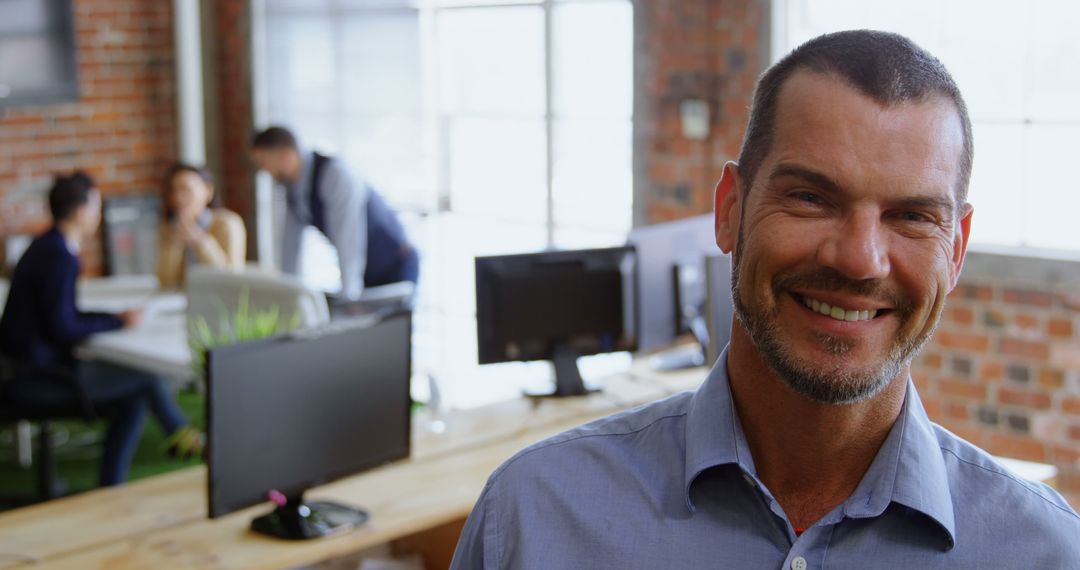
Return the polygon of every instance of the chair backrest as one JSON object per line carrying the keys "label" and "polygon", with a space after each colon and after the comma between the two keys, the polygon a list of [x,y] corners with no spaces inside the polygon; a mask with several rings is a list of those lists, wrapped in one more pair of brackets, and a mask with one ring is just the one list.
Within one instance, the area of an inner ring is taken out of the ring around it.
{"label": "chair backrest", "polygon": [[231,324],[245,297],[248,310],[252,314],[277,307],[280,323],[285,324],[297,319],[300,327],[312,327],[329,323],[330,317],[327,302],[323,293],[309,289],[293,277],[250,266],[237,271],[194,266],[189,268],[186,277],[187,301],[187,316],[189,327],[201,316],[215,331],[223,323]]}
{"label": "chair backrest", "polygon": [[155,195],[114,196],[105,201],[103,208],[103,233],[106,272],[110,275],[137,275],[154,274],[157,262],[160,215],[160,199]]}

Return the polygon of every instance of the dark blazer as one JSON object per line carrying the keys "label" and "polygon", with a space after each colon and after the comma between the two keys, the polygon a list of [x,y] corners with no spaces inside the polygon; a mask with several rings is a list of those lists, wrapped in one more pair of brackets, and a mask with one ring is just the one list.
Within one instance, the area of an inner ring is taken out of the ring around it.
{"label": "dark blazer", "polygon": [[30,364],[71,364],[75,361],[72,352],[73,347],[94,333],[122,328],[122,321],[114,314],[82,312],[76,308],[75,285],[80,268],[78,258],[69,250],[64,236],[55,227],[34,240],[18,262],[11,281],[6,306],[0,322],[0,351],[18,361]]}

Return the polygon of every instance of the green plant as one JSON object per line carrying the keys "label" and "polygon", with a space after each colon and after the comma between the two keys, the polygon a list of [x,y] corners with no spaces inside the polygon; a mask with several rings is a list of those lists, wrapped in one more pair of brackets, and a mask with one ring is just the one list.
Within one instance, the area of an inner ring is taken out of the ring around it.
{"label": "green plant", "polygon": [[236,312],[232,315],[220,300],[216,300],[219,307],[219,322],[216,331],[203,316],[195,317],[189,325],[189,344],[192,355],[192,365],[197,376],[202,377],[205,371],[206,351],[216,347],[265,338],[298,328],[300,321],[300,314],[295,314],[286,322],[282,322],[279,306],[275,305],[263,310],[250,311],[249,291],[245,288],[241,293]]}

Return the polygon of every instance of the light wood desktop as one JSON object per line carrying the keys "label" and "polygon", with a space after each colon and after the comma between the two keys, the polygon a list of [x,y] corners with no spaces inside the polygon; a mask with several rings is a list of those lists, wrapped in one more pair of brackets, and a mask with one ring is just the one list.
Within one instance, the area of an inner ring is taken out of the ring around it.
{"label": "light wood desktop", "polygon": [[[0,515],[0,553],[21,555],[38,561],[34,568],[159,568],[192,567],[215,568],[279,568],[328,559],[460,521],[468,514],[490,472],[513,453],[531,443],[587,421],[694,387],[705,378],[704,368],[657,375],[640,362],[630,372],[609,378],[606,390],[586,397],[535,402],[522,398],[471,410],[450,412],[437,418],[445,428],[438,432],[431,430],[431,419],[422,413],[415,418],[412,458],[318,488],[309,493],[312,498],[329,498],[369,508],[373,519],[361,529],[337,537],[300,543],[280,541],[249,532],[248,525],[254,516],[270,510],[268,503],[213,520],[206,519],[206,470],[200,467],[148,479],[116,488],[99,490]],[[0,563],[0,568],[17,567],[17,563]]]}

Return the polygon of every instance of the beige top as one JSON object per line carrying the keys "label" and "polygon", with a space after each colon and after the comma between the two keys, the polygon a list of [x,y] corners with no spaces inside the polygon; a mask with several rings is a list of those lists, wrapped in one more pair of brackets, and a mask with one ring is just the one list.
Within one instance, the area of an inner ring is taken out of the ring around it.
{"label": "beige top", "polygon": [[[211,220],[208,228],[203,237],[191,247],[196,263],[219,268],[241,269],[244,265],[246,256],[246,230],[242,219],[239,215],[223,208],[210,209]],[[183,285],[187,263],[187,244],[172,233],[167,225],[163,225],[159,236],[159,253],[157,274],[162,288],[177,288]]]}

